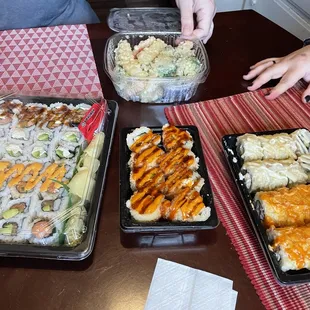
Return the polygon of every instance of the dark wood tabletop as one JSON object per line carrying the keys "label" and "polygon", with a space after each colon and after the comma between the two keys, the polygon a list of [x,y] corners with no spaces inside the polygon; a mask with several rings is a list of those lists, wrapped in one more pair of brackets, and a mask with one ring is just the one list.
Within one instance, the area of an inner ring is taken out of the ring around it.
{"label": "dark wood tabletop", "polygon": [[[166,122],[163,105],[149,105],[127,102],[117,96],[112,84],[103,71],[103,56],[106,39],[112,35],[106,24],[88,25],[91,41],[104,94],[107,99],[115,99],[119,104],[120,109],[101,210],[95,247],[92,256],[81,262],[46,261],[17,258],[0,258],[0,309],[32,309],[76,309],[138,310],[144,307],[156,262],[159,257],[216,274],[234,280],[234,289],[238,291],[237,309],[264,309],[240,262],[236,252],[222,225],[213,231],[208,231],[198,234],[163,236],[126,236],[120,232],[119,221],[119,134],[122,127],[148,125],[161,125]],[[227,96],[246,91],[247,82],[242,80],[242,75],[247,72],[249,66],[266,57],[285,55],[301,46],[301,42],[292,35],[253,11],[242,11],[217,14],[215,18],[215,28],[213,36],[206,46],[210,60],[211,72],[205,83],[201,85],[191,102]]]}

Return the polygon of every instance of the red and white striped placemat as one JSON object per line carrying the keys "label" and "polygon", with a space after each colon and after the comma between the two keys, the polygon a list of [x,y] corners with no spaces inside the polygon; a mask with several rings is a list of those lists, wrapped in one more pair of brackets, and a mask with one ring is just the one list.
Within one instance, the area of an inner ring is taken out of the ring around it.
{"label": "red and white striped placemat", "polygon": [[102,91],[86,25],[66,25],[60,26],[41,28],[12,30],[0,32],[0,94],[6,94],[13,90],[20,95],[83,98],[87,97],[94,98],[102,97]]}
{"label": "red and white striped placemat", "polygon": [[284,287],[278,284],[273,275],[257,239],[246,218],[247,217],[241,199],[238,194],[223,153],[221,139],[225,134],[304,127],[310,129],[310,105],[303,104],[300,98],[304,88],[303,84],[299,84],[275,101],[268,101],[263,97],[269,90],[260,90],[256,92],[239,94],[234,96],[192,104],[169,107],[165,111],[168,121],[175,125],[194,125],[198,127],[204,152],[204,155],[213,189],[215,204],[219,217],[227,232],[238,254],[244,268],[264,305],[268,309],[310,309],[310,285],[306,284],[297,286]]}

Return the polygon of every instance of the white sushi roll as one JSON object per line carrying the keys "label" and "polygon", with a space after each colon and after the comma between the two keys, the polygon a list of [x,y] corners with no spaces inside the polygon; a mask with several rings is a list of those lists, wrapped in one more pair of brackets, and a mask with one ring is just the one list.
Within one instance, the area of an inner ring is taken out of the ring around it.
{"label": "white sushi roll", "polygon": [[304,129],[300,129],[295,131],[291,134],[292,137],[295,141],[298,149],[297,153],[298,155],[307,154],[310,152],[310,133],[308,130]]}
{"label": "white sushi roll", "polygon": [[0,197],[6,197],[10,196],[10,189],[7,185],[7,181],[8,180],[4,181],[0,189]]}
{"label": "white sushi roll", "polygon": [[291,160],[276,161],[268,160],[270,161],[264,161],[246,162],[242,168],[243,173],[244,173],[242,177],[245,181],[245,185],[251,192],[260,191],[272,190],[290,185],[301,184],[308,182],[308,176],[306,172],[297,161]]}
{"label": "white sushi roll", "polygon": [[138,127],[140,128],[136,128],[132,133],[128,134],[127,135],[126,140],[128,148],[130,149],[133,144],[142,136],[152,131],[151,130],[151,129],[147,127]]}
{"label": "white sushi roll", "polygon": [[20,144],[28,146],[32,144],[33,142],[34,134],[34,130],[35,126],[32,126],[28,128],[23,128],[16,126],[11,129],[10,134],[8,138],[8,143],[16,144]]}

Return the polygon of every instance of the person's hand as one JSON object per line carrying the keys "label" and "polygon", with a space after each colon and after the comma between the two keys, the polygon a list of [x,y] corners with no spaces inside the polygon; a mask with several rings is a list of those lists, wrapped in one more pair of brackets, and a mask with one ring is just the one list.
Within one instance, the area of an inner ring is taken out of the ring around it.
{"label": "person's hand", "polygon": [[[253,91],[257,89],[272,79],[276,79],[281,78],[280,82],[271,91],[266,97],[266,98],[271,100],[276,98],[287,90],[295,85],[300,79],[304,79],[306,82],[310,82],[310,46],[306,46],[282,58],[269,58],[261,61],[250,67],[250,72],[242,77],[246,80],[250,80],[256,78],[248,89],[248,90]],[[302,99],[305,103],[310,101],[310,84],[302,95]]]}
{"label": "person's hand", "polygon": [[[182,33],[182,37],[186,39],[190,39],[197,38],[201,39],[205,44],[212,35],[214,26],[213,21],[214,16],[216,11],[214,0],[176,0],[176,3],[179,8],[181,13]],[[197,27],[198,28],[194,29],[194,12],[197,16]]]}

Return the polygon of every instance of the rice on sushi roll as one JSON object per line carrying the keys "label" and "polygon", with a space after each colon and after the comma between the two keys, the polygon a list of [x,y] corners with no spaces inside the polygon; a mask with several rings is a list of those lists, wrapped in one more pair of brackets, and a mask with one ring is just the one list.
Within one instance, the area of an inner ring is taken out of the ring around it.
{"label": "rice on sushi roll", "polygon": [[65,226],[64,233],[63,233],[65,237],[64,242],[67,245],[72,247],[76,246],[81,243],[84,234],[86,230],[86,227],[83,218],[82,218],[78,215],[73,215],[73,216],[69,218]]}
{"label": "rice on sushi roll", "polygon": [[132,216],[136,221],[141,222],[150,222],[159,220],[161,217],[161,209],[165,206],[171,202],[165,200],[164,195],[159,193],[153,195],[149,194],[145,191],[140,192],[135,192],[131,197],[126,203],[127,208],[129,208]]}
{"label": "rice on sushi roll", "polygon": [[127,135],[126,140],[128,148],[133,152],[138,153],[154,145],[158,145],[161,141],[161,139],[160,135],[156,134],[154,134],[150,128],[144,127],[139,127],[141,128],[136,128],[133,132]]}
{"label": "rice on sushi roll", "polygon": [[36,209],[36,213],[38,217],[49,218],[47,219],[54,220],[66,220],[68,217],[69,211],[67,210],[69,203],[69,198],[70,197],[66,196],[65,197],[61,197],[54,200],[44,199],[46,200],[38,200],[37,202]]}
{"label": "rice on sushi roll", "polygon": [[162,137],[163,135],[163,144],[167,152],[181,147],[187,149],[192,149],[193,145],[193,139],[190,133],[186,130],[181,129],[169,124],[165,124],[162,128],[163,132]]}
{"label": "rice on sushi roll", "polygon": [[291,133],[291,137],[296,141],[297,149],[298,149],[297,154],[299,155],[306,154],[310,153],[310,133],[308,130],[304,129],[299,129]]}

